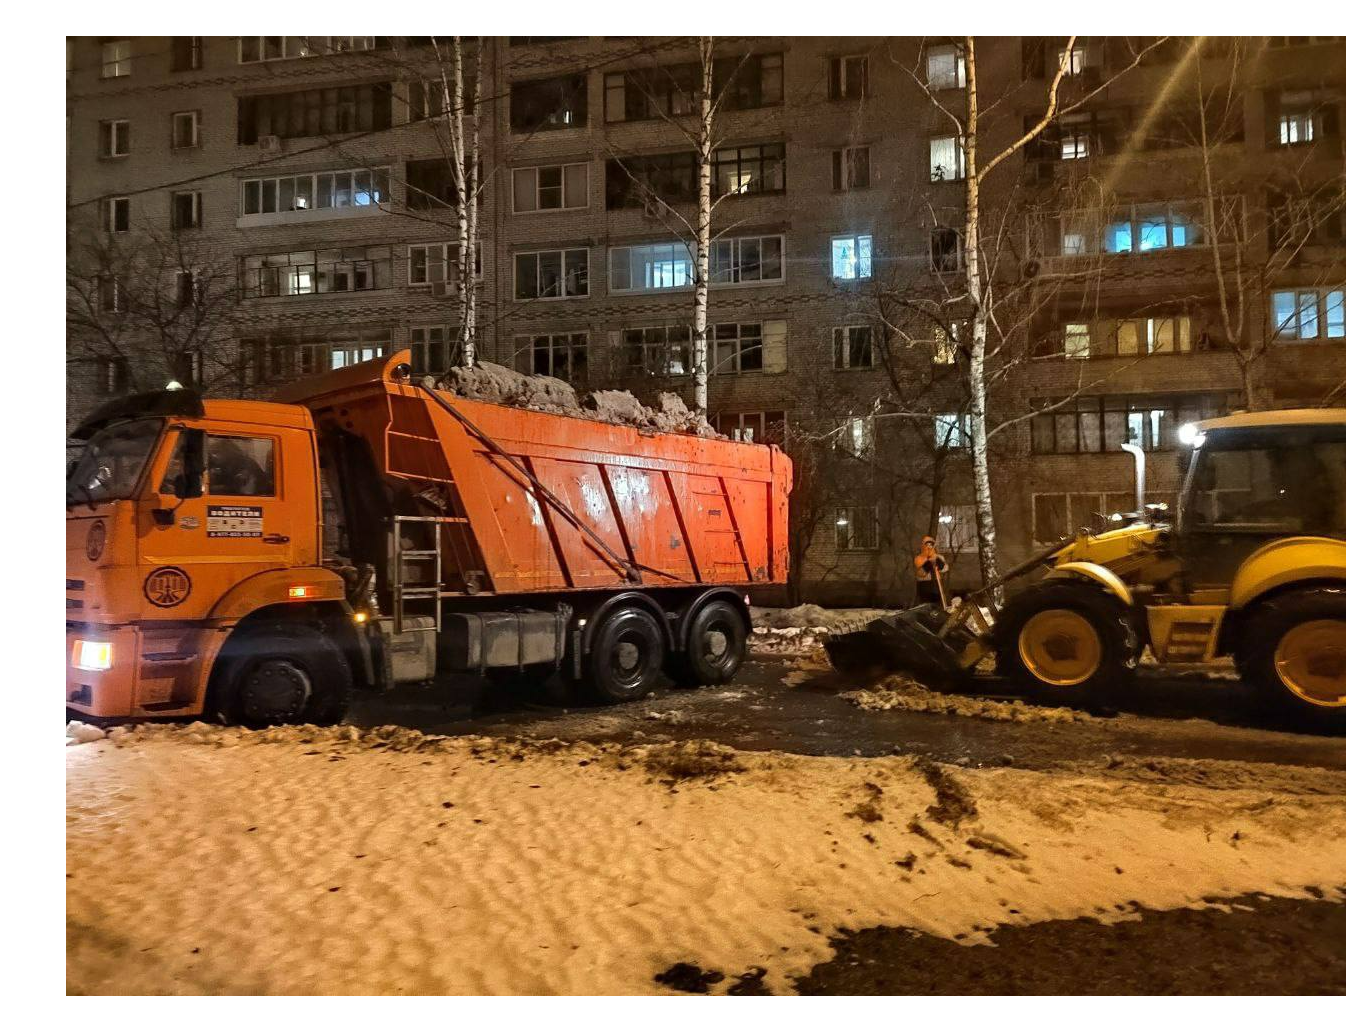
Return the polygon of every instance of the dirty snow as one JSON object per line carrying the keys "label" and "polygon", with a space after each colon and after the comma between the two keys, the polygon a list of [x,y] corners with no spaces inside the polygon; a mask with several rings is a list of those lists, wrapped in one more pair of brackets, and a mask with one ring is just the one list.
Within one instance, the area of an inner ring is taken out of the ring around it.
{"label": "dirty snow", "polygon": [[872,711],[903,710],[1026,723],[1074,723],[1078,722],[1097,723],[1099,719],[1081,711],[1063,707],[1048,707],[1029,704],[1019,701],[990,699],[960,694],[944,694],[930,689],[907,674],[898,673],[887,676],[871,688],[840,692],[838,697],[851,702],[862,709]]}
{"label": "dirty snow", "polygon": [[660,395],[658,409],[643,405],[632,392],[614,390],[593,392],[581,398],[568,382],[549,376],[523,374],[495,363],[479,362],[472,367],[455,366],[435,385],[461,397],[657,431],[685,433],[711,438],[720,436],[701,413],[689,409],[678,395],[670,393]]}
{"label": "dirty snow", "polygon": [[680,961],[735,979],[761,970],[776,993],[833,953],[827,940],[842,927],[906,926],[962,942],[984,942],[992,926],[1094,915],[1109,922],[1138,917],[1139,908],[1206,907],[1205,899],[1252,892],[1301,897],[1312,885],[1341,900],[1345,876],[1344,775],[1296,767],[1285,786],[1277,768],[1164,760],[1155,764],[1085,764],[1046,773],[1009,768],[958,770],[909,757],[852,759],[738,752],[706,741],[644,746],[437,737],[398,728],[278,728],[258,733],[197,724],[113,728],[108,738],[67,749],[68,992],[76,993],[305,993],[622,994],[664,992],[654,978]]}
{"label": "dirty snow", "polygon": [[822,640],[829,635],[862,628],[871,620],[898,612],[893,610],[869,608],[831,609],[812,604],[802,604],[792,608],[751,607],[753,631],[749,639],[750,648],[755,652],[782,655],[822,653]]}

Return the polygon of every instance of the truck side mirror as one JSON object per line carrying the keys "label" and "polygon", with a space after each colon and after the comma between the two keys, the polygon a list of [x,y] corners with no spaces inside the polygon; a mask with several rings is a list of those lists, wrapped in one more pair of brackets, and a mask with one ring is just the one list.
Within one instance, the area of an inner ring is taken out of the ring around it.
{"label": "truck side mirror", "polygon": [[183,453],[181,474],[174,480],[174,494],[179,500],[201,497],[203,493],[205,435],[202,429],[187,429],[182,432],[181,441]]}

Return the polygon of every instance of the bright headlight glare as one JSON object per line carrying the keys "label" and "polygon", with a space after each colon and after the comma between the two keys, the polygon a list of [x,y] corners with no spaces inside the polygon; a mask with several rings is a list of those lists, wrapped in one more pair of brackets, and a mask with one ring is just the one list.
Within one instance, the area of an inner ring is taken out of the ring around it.
{"label": "bright headlight glare", "polygon": [[73,643],[72,654],[72,665],[79,669],[101,671],[110,669],[112,665],[112,644],[108,642],[100,642],[85,640],[77,640]]}
{"label": "bright headlight glare", "polygon": [[1199,447],[1204,440],[1204,435],[1198,428],[1197,423],[1185,423],[1179,429],[1178,434],[1178,438],[1181,443],[1185,445]]}

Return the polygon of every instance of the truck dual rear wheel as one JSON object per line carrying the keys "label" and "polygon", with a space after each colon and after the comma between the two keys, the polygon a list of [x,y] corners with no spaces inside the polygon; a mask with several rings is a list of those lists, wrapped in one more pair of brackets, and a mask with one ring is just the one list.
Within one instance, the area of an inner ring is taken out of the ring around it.
{"label": "truck dual rear wheel", "polygon": [[742,614],[735,605],[724,600],[715,600],[700,608],[689,626],[684,649],[673,655],[669,671],[680,683],[694,686],[726,684],[734,678],[745,660],[747,649],[747,628]]}
{"label": "truck dual rear wheel", "polygon": [[265,622],[239,628],[227,641],[209,685],[208,715],[224,724],[257,728],[275,725],[307,723],[326,725],[339,723],[350,705],[351,687],[350,669],[336,646],[315,628],[284,622]]}
{"label": "truck dual rear wheel", "polygon": [[1082,706],[1100,703],[1132,678],[1140,647],[1130,609],[1110,593],[1086,583],[1058,581],[1041,583],[1016,595],[1002,610],[994,633],[999,671],[1023,684],[1031,697],[1041,702]]}
{"label": "truck dual rear wheel", "polygon": [[1325,723],[1343,718],[1346,704],[1346,671],[1345,596],[1343,588],[1321,587],[1298,591],[1263,602],[1243,624],[1236,662],[1243,677],[1253,685],[1260,699],[1270,711]]}
{"label": "truck dual rear wheel", "polygon": [[616,703],[642,699],[655,688],[660,674],[664,651],[664,639],[660,625],[650,613],[638,607],[626,607],[615,611],[602,623],[592,639],[585,666],[584,677],[591,696],[603,702]]}

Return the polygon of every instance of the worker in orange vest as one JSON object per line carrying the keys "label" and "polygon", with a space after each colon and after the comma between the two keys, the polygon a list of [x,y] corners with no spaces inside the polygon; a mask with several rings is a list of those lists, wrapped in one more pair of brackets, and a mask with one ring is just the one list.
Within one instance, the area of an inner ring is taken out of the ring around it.
{"label": "worker in orange vest", "polygon": [[947,563],[937,552],[935,539],[930,536],[923,536],[920,553],[914,559],[917,603],[931,603],[944,606],[946,602],[941,576],[949,570]]}

